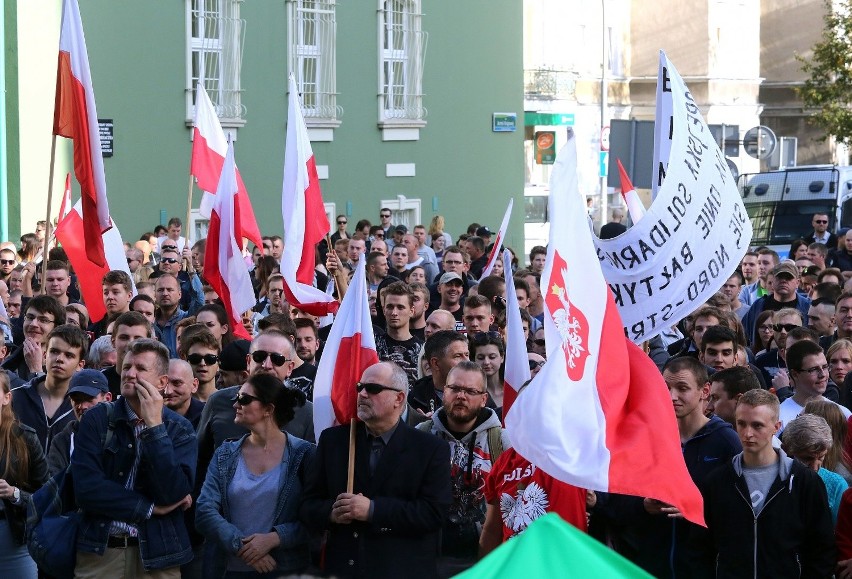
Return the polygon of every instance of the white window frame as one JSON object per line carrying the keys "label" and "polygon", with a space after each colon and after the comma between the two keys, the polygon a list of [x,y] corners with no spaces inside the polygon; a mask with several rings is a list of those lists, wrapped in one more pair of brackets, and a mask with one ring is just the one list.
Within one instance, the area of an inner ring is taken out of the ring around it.
{"label": "white window frame", "polygon": [[[337,0],[287,0],[288,44],[288,72],[294,74],[301,99],[303,116],[312,140],[333,140],[332,130],[340,125],[343,109],[337,104],[336,73],[336,12]],[[312,71],[313,79],[306,79],[305,71]]]}
{"label": "white window frame", "polygon": [[[214,105],[223,127],[239,128],[245,124],[245,108],[241,101],[241,64],[245,25],[245,21],[240,19],[239,5],[243,0],[185,0],[186,20],[186,98],[187,124],[191,125],[195,115],[194,99],[197,82],[201,81]],[[196,27],[195,23],[200,18],[205,23]],[[194,37],[194,29],[200,30],[201,34]],[[195,61],[199,62],[197,75],[195,69]],[[213,34],[207,35],[212,30]]]}
{"label": "white window frame", "polygon": [[[397,195],[395,199],[384,199],[380,201],[379,210],[386,208],[391,210],[391,223],[394,225],[405,225],[411,232],[415,225],[423,223],[421,219],[422,205],[421,198],[409,199],[403,195]],[[413,218],[408,217],[413,216]]]}
{"label": "white window frame", "polygon": [[[336,208],[336,202],[323,202],[324,210],[328,219],[330,224],[335,223],[337,213]],[[334,226],[331,227],[334,228]]]}
{"label": "white window frame", "polygon": [[[427,110],[423,105],[423,71],[428,35],[422,28],[422,0],[378,0],[378,125],[383,131],[383,140],[419,140],[419,129],[426,125]],[[388,68],[394,66],[401,68],[402,83],[398,85],[398,91],[388,87],[394,83]]]}

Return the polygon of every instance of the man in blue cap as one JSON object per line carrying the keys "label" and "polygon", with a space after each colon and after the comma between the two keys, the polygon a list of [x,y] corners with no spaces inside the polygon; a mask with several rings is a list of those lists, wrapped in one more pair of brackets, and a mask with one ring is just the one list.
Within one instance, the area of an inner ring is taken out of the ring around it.
{"label": "man in blue cap", "polygon": [[49,472],[51,476],[67,468],[74,445],[73,439],[79,425],[80,420],[86,411],[101,402],[109,402],[112,398],[109,388],[107,378],[102,372],[92,369],[84,369],[75,373],[70,382],[67,394],[71,400],[75,418],[54,438],[47,456]]}

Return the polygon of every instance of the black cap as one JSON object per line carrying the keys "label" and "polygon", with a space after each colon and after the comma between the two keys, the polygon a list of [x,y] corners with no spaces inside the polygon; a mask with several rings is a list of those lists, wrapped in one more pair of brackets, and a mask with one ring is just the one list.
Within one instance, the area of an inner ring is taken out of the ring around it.
{"label": "black cap", "polygon": [[225,371],[238,371],[247,370],[247,357],[251,342],[243,339],[232,342],[224,347],[221,352],[219,358],[219,369]]}

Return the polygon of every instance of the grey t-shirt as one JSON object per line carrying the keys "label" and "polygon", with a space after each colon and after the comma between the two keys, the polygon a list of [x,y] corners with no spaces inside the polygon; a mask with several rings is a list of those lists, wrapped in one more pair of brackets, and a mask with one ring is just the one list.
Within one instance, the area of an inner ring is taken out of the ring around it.
{"label": "grey t-shirt", "polygon": [[776,460],[775,462],[769,465],[760,467],[747,467],[743,466],[743,472],[750,495],[751,504],[755,516],[759,515],[764,505],[769,491],[779,472],[780,461]]}

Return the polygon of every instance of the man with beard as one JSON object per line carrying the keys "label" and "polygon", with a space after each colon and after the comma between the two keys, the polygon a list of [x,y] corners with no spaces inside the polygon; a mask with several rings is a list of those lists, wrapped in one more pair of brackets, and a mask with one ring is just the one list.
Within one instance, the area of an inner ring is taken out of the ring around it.
{"label": "man with beard", "polygon": [[449,370],[443,396],[443,405],[432,418],[418,425],[418,429],[439,437],[450,445],[450,466],[453,496],[453,503],[442,531],[442,556],[439,560],[439,576],[453,576],[476,563],[480,535],[479,530],[485,518],[485,504],[483,493],[486,476],[504,449],[511,445],[496,413],[485,405],[487,394],[485,373],[476,363],[464,359]]}

